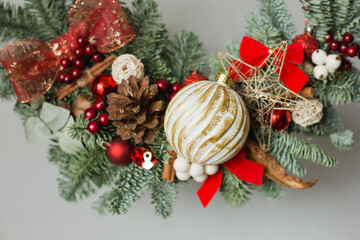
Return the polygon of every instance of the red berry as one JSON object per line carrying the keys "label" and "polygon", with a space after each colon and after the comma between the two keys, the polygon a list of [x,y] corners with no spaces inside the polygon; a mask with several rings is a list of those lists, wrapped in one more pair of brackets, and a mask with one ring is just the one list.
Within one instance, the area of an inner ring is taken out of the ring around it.
{"label": "red berry", "polygon": [[77,42],[80,47],[82,47],[86,45],[87,43],[87,38],[85,36],[81,35],[77,37]]}
{"label": "red berry", "polygon": [[341,43],[340,47],[339,52],[342,53],[346,54],[348,46],[344,43]]}
{"label": "red berry", "polygon": [[324,37],[325,41],[326,42],[328,43],[333,40],[333,35],[330,33],[329,33]]}
{"label": "red berry", "polygon": [[354,43],[349,46],[351,47],[355,47],[357,50],[358,52],[360,49],[360,45],[358,43]]}
{"label": "red berry", "polygon": [[59,76],[59,80],[60,82],[64,82],[65,77],[66,73],[64,72],[60,72]]}
{"label": "red berry", "polygon": [[340,45],[338,41],[334,40],[333,40],[329,42],[329,46],[330,50],[334,51],[338,50]]}
{"label": "red berry", "polygon": [[172,100],[173,98],[176,94],[176,92],[172,92],[174,93],[169,94],[169,97],[168,95],[169,100]]}
{"label": "red berry", "polygon": [[351,69],[351,63],[348,61],[347,60],[344,66],[344,70],[347,71]]}
{"label": "red berry", "polygon": [[170,86],[169,80],[168,82],[166,79],[161,79],[156,82],[156,83],[160,91],[164,92],[168,92],[167,91]]}
{"label": "red berry", "polygon": [[95,49],[94,46],[90,45],[86,45],[84,48],[84,51],[86,55],[91,56],[95,53]]}
{"label": "red berry", "polygon": [[100,125],[107,126],[111,123],[110,122],[108,118],[108,114],[107,113],[103,113],[99,115],[99,122],[102,124]]}
{"label": "red berry", "polygon": [[92,56],[92,60],[97,63],[102,61],[103,59],[103,55],[100,53],[96,53]]}
{"label": "red berry", "polygon": [[85,65],[84,61],[80,59],[76,59],[74,62],[74,66],[77,68],[82,69]]}
{"label": "red berry", "polygon": [[65,68],[66,68],[70,67],[71,63],[71,61],[67,58],[65,58],[60,61],[60,65]]}
{"label": "red berry", "polygon": [[81,59],[84,58],[84,54],[85,56],[84,51],[83,49],[79,47],[80,48],[76,48],[74,51],[74,53],[76,57]]}
{"label": "red berry", "polygon": [[93,106],[96,110],[101,111],[105,110],[106,106],[106,102],[105,104],[104,100],[99,98],[99,99],[94,102]]}
{"label": "red berry", "polygon": [[90,121],[87,126],[87,130],[91,133],[94,134],[98,132],[99,132],[100,128],[101,127],[99,122],[95,121]]}
{"label": "red berry", "polygon": [[86,118],[93,119],[97,116],[97,112],[98,113],[96,109],[92,108],[87,109],[84,113],[84,117]]}
{"label": "red berry", "polygon": [[343,42],[347,44],[351,43],[352,41],[353,43],[354,38],[352,34],[350,33],[345,33],[343,36]]}
{"label": "red berry", "polygon": [[172,85],[172,92],[177,93],[183,86],[183,85],[179,83],[175,83],[173,84]]}
{"label": "red berry", "polygon": [[69,73],[62,72],[64,73],[61,74],[62,76],[59,75],[59,79],[62,83],[69,84],[73,82],[74,80]]}
{"label": "red berry", "polygon": [[350,46],[347,50],[347,55],[350,57],[355,57],[356,56],[358,51],[357,51],[356,47]]}
{"label": "red berry", "polygon": [[74,79],[82,78],[81,77],[82,75],[82,71],[80,69],[76,68],[74,68],[73,70],[72,68],[71,75]]}

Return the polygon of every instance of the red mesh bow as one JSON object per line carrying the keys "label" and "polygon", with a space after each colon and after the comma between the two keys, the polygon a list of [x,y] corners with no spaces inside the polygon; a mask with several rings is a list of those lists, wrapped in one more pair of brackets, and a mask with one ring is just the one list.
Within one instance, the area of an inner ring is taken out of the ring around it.
{"label": "red mesh bow", "polygon": [[[296,93],[303,88],[310,78],[295,64],[299,65],[302,64],[304,53],[303,48],[301,43],[295,43],[291,44],[287,47],[286,53],[283,64],[277,64],[276,72],[280,75],[280,79],[284,84],[287,88]],[[275,56],[279,53],[278,49],[271,49],[259,42],[249,37],[244,36],[240,47],[240,57],[243,61],[252,66],[260,67],[263,68],[271,55]],[[250,68],[243,64],[239,70],[248,77],[251,73]],[[234,64],[237,66],[237,63]]]}
{"label": "red mesh bow", "polygon": [[73,51],[77,46],[76,38],[80,35],[88,36],[90,42],[96,47],[99,52],[104,53],[113,51],[121,47],[135,37],[130,25],[128,22],[118,1],[110,0],[78,0],[72,8],[69,14],[69,22],[70,28],[68,32],[48,43],[32,39],[24,39],[15,41],[0,51],[0,60],[9,74],[16,94],[19,102],[25,103],[43,95],[50,89],[56,78],[58,73],[60,59],[66,57],[73,58]]}
{"label": "red mesh bow", "polygon": [[[246,150],[244,147],[237,155],[227,162],[223,163],[223,166],[240,179],[249,183],[257,185],[262,185],[263,171],[263,167],[261,164],[245,159],[246,155]],[[200,188],[197,193],[200,200],[203,206],[206,207],[209,203],[220,187],[222,182],[222,170],[221,167],[216,174],[208,176],[206,180]]]}

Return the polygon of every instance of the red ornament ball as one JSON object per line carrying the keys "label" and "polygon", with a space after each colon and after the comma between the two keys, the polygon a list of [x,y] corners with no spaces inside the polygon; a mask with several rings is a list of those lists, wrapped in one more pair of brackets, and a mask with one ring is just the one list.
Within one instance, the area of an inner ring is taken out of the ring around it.
{"label": "red ornament ball", "polygon": [[348,44],[342,43],[341,43],[339,51],[341,53],[346,54],[348,46],[346,45]]}
{"label": "red ornament ball", "polygon": [[82,72],[79,68],[75,68],[71,70],[71,76],[75,79],[81,78],[82,74]]}
{"label": "red ornament ball", "polygon": [[170,101],[171,101],[176,94],[176,92],[171,92],[173,93],[170,93],[168,97]]}
{"label": "red ornament ball", "polygon": [[63,72],[61,72],[59,73],[59,77],[58,77],[60,82],[64,82],[65,76],[67,73]]}
{"label": "red ornament ball", "polygon": [[94,102],[93,106],[96,110],[101,111],[105,110],[106,106],[106,104],[104,100],[100,98],[98,99]]}
{"label": "red ornament ball", "polygon": [[124,141],[120,138],[116,138],[112,140],[112,142],[108,145],[106,151],[106,155],[108,159],[111,163],[115,165],[122,166],[129,164],[131,161],[131,154],[132,146],[130,142],[126,141]]}
{"label": "red ornament ball", "polygon": [[87,45],[84,47],[84,51],[86,55],[91,56],[96,52],[95,47],[91,45]]}
{"label": "red ornament ball", "polygon": [[188,85],[195,82],[206,80],[209,80],[205,76],[195,72],[192,72],[190,76],[188,76],[184,82],[184,85]]}
{"label": "red ornament ball", "polygon": [[354,38],[352,34],[350,33],[345,33],[343,36],[343,42],[347,44],[351,44],[349,43],[353,42]]}
{"label": "red ornament ball", "polygon": [[106,74],[102,74],[94,80],[91,87],[92,93],[95,98],[103,98],[110,93],[116,90],[117,84],[112,77],[112,76]]}
{"label": "red ornament ball", "polygon": [[87,43],[87,37],[86,37],[82,35],[81,35],[77,37],[77,40],[78,46],[82,47],[86,45]]}
{"label": "red ornament ball", "polygon": [[60,65],[65,68],[66,68],[70,67],[71,63],[70,59],[66,58],[65,58],[60,61]]}
{"label": "red ornament ball", "polygon": [[85,64],[83,60],[79,59],[76,59],[74,62],[74,66],[77,68],[81,69],[84,68]]}
{"label": "red ornament ball", "polygon": [[99,121],[102,126],[109,126],[110,122],[108,118],[108,114],[107,113],[103,113],[99,115]]}
{"label": "red ornament ball", "polygon": [[333,40],[333,35],[331,33],[327,33],[329,34],[325,35],[324,39],[326,43],[327,42],[328,43]]}
{"label": "red ornament ball", "polygon": [[93,119],[97,116],[98,112],[97,110],[93,108],[91,108],[87,109],[84,113],[84,117],[89,119]]}
{"label": "red ornament ball", "polygon": [[352,66],[350,62],[348,61],[346,61],[344,65],[344,68],[342,68],[346,71],[349,71],[350,70]]}
{"label": "red ornament ball", "polygon": [[92,60],[97,63],[101,62],[103,59],[103,55],[100,53],[96,53],[92,56]]}
{"label": "red ornament ball", "polygon": [[144,169],[149,170],[154,167],[155,163],[156,165],[157,160],[152,152],[148,149],[141,147],[140,147],[133,149],[133,151],[131,153],[131,158],[136,164]]}
{"label": "red ornament ball", "polygon": [[339,49],[340,45],[340,44],[337,40],[333,40],[329,42],[329,46],[330,50],[335,51],[337,51]]}
{"label": "red ornament ball", "polygon": [[172,85],[172,92],[175,93],[176,93],[184,87],[185,86],[179,83],[175,83],[173,84]]}
{"label": "red ornament ball", "polygon": [[305,59],[306,57],[309,61],[311,58],[311,56],[313,52],[319,48],[319,44],[315,37],[310,35],[311,34],[304,33],[306,34],[302,34],[295,37],[292,42],[295,43],[301,43],[303,47],[305,54]]}
{"label": "red ornament ball", "polygon": [[63,72],[59,74],[59,78],[60,82],[67,84],[70,84],[74,82],[74,80],[69,73]]}
{"label": "red ornament ball", "polygon": [[77,58],[82,59],[84,58],[85,54],[83,49],[79,47],[74,50],[74,54]]}
{"label": "red ornament ball", "polygon": [[157,83],[158,89],[162,92],[167,92],[170,86],[170,82],[168,80],[164,79],[159,79],[161,80],[157,80],[156,85]]}
{"label": "red ornament ball", "polygon": [[355,57],[358,53],[358,51],[356,47],[352,46],[350,46],[347,50],[347,55],[350,57]]}
{"label": "red ornament ball", "polygon": [[289,111],[285,110],[274,110],[274,111],[271,118],[272,123],[272,127],[278,131],[282,131],[288,128],[290,124],[291,120],[291,114]]}
{"label": "red ornament ball", "polygon": [[99,132],[100,128],[101,127],[99,122],[97,121],[90,121],[87,126],[87,130],[91,133],[94,134]]}

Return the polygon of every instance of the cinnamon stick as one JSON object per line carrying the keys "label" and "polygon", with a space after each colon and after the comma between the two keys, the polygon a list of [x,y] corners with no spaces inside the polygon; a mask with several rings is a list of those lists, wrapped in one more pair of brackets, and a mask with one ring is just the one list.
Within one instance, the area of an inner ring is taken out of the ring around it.
{"label": "cinnamon stick", "polygon": [[[305,87],[303,88],[296,94],[299,95],[305,98],[309,99],[313,99],[315,96],[315,92],[313,88],[311,87]],[[298,97],[296,95],[291,93],[290,96],[290,98],[294,99]]]}
{"label": "cinnamon stick", "polygon": [[168,152],[172,157],[173,158],[169,159],[169,163],[165,164],[164,163],[163,175],[162,173],[162,178],[168,182],[173,182],[175,178],[175,173],[176,173],[173,165],[175,160],[176,160],[177,156],[176,152],[168,150]]}

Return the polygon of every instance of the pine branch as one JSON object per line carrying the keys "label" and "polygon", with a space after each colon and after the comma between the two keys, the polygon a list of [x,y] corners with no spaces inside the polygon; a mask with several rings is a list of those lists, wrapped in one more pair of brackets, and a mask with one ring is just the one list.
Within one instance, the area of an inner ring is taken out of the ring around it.
{"label": "pine branch", "polygon": [[293,155],[286,152],[282,152],[282,154],[278,156],[277,156],[276,160],[280,163],[280,165],[288,169],[291,173],[292,174],[298,177],[302,177],[306,175],[307,174],[307,170],[301,165]]}
{"label": "pine branch", "polygon": [[353,137],[354,133],[353,132],[349,130],[344,130],[346,131],[333,133],[330,136],[330,140],[333,145],[342,151],[349,150],[350,150],[352,145],[353,145]]}
{"label": "pine branch", "polygon": [[[0,65],[0,99],[6,100],[10,100],[14,98],[15,94],[10,78],[8,74],[1,64]],[[0,30],[1,32],[1,28]]]}
{"label": "pine branch", "polygon": [[277,201],[277,200],[281,199],[284,195],[284,191],[282,187],[282,186],[271,180],[265,177],[264,176],[262,186],[259,188],[258,188],[261,193],[266,197],[271,200]]}
{"label": "pine branch", "polygon": [[152,184],[151,189],[152,187],[152,192],[151,196],[152,200],[151,203],[155,205],[155,210],[157,215],[160,215],[165,219],[171,215],[173,211],[174,207],[174,203],[176,198],[177,192],[176,184],[174,183],[170,183],[163,181],[155,184]]}

